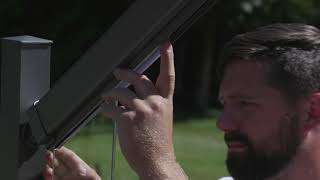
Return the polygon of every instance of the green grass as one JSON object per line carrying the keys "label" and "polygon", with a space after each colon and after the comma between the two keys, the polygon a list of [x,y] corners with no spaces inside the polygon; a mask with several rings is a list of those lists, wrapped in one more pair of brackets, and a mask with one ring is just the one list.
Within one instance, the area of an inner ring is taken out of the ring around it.
{"label": "green grass", "polygon": [[[202,118],[190,115],[178,115],[175,119],[187,119],[187,121],[178,121],[174,126],[174,139],[176,155],[179,162],[188,175],[190,179],[201,180],[212,180],[217,179],[228,174],[225,168],[226,147],[223,141],[223,135],[216,129],[215,122],[216,113],[212,113],[211,117],[202,117]],[[111,156],[112,134],[111,126],[106,123],[95,123],[97,124],[92,124],[66,144],[66,146],[74,151],[85,161],[92,167],[99,169],[103,180],[107,180],[110,179]],[[134,180],[139,178],[129,167],[121,153],[119,146],[117,146],[116,169],[116,180]]]}

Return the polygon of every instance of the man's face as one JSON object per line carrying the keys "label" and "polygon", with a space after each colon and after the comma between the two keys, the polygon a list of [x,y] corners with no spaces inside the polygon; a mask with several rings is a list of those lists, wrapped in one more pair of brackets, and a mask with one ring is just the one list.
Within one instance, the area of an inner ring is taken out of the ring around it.
{"label": "man's face", "polygon": [[227,66],[220,88],[219,99],[224,107],[223,111],[216,125],[225,133],[225,140],[228,147],[227,167],[231,175],[237,180],[261,180],[275,175],[288,165],[290,161],[294,156],[302,140],[302,132],[299,117],[295,108],[289,104],[287,100],[280,91],[272,87],[268,83],[266,65],[250,62],[236,62]]}

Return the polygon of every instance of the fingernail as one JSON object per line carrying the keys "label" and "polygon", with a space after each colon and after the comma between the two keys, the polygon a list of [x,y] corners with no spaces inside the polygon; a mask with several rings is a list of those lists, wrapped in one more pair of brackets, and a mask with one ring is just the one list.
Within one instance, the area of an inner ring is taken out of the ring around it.
{"label": "fingernail", "polygon": [[48,151],[47,151],[45,155],[46,159],[46,160],[50,160],[51,159],[51,155],[52,153]]}
{"label": "fingernail", "polygon": [[113,72],[114,75],[117,76],[118,76],[121,70],[118,68],[116,68]]}
{"label": "fingernail", "polygon": [[161,49],[163,51],[173,50],[172,49],[172,45],[170,41],[167,41],[163,43]]}

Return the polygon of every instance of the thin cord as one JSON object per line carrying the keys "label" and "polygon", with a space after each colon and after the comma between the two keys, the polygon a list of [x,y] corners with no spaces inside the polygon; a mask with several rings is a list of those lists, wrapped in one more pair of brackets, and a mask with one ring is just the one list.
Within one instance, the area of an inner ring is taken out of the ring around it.
{"label": "thin cord", "polygon": [[115,168],[116,162],[116,147],[117,141],[116,143],[117,139],[117,125],[115,121],[113,124],[113,135],[112,150],[112,157],[111,172],[111,180],[115,180],[115,170],[116,166]]}
{"label": "thin cord", "polygon": [[[113,133],[112,148],[112,155],[111,170],[111,180],[115,180],[115,176],[116,160],[116,153],[117,137],[117,125],[115,121],[113,121]],[[115,104],[118,105],[117,101]]]}

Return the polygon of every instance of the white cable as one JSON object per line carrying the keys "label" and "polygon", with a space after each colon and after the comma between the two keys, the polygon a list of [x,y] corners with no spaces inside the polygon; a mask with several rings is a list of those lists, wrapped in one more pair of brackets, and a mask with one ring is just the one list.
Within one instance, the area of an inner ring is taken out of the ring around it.
{"label": "white cable", "polygon": [[[115,121],[113,121],[113,131],[112,135],[113,133],[112,146],[112,153],[111,168],[111,180],[115,180],[115,175],[116,171],[115,173],[116,165],[116,153],[117,137],[117,125]],[[118,105],[117,101],[115,104]]]}
{"label": "white cable", "polygon": [[111,180],[115,180],[115,171],[116,165],[115,167],[116,163],[116,149],[117,141],[116,143],[117,139],[117,125],[115,121],[113,124],[113,135],[112,150],[112,156],[111,171]]}

